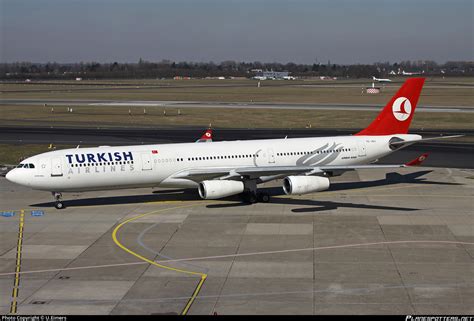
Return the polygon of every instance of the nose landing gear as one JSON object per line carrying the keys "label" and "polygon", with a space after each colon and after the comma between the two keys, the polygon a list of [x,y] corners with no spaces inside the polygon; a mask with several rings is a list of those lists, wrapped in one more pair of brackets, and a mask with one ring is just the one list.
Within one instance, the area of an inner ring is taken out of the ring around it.
{"label": "nose landing gear", "polygon": [[52,192],[52,194],[55,199],[55,208],[58,209],[63,209],[64,207],[64,205],[62,201],[62,194],[57,192]]}

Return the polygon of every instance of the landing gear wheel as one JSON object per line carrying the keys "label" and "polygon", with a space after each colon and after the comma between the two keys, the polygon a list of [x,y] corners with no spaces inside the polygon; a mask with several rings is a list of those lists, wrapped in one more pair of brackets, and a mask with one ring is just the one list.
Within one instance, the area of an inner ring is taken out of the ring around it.
{"label": "landing gear wheel", "polygon": [[264,203],[268,203],[270,200],[270,195],[266,193],[259,193],[258,196],[258,200]]}
{"label": "landing gear wheel", "polygon": [[247,192],[242,194],[243,201],[246,203],[252,204],[256,203],[258,199],[256,194],[251,192]]}
{"label": "landing gear wheel", "polygon": [[249,203],[253,204],[256,203],[257,203],[258,199],[256,194],[254,193],[250,193],[248,197]]}
{"label": "landing gear wheel", "polygon": [[62,202],[58,201],[55,203],[55,208],[58,209],[62,209],[64,208],[64,204]]}
{"label": "landing gear wheel", "polygon": [[55,199],[55,208],[58,209],[63,209],[65,207],[62,201],[62,194],[57,192],[52,192],[52,194]]}

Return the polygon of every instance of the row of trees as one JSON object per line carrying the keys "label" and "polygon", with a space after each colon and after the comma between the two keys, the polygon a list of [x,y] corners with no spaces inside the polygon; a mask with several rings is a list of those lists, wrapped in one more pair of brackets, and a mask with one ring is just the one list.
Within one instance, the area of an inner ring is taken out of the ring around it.
{"label": "row of trees", "polygon": [[398,63],[380,62],[372,64],[362,64],[344,65],[327,63],[323,64],[270,63],[225,61],[219,63],[209,62],[176,62],[168,60],[163,60],[159,62],[151,62],[141,59],[136,63],[120,63],[116,62],[110,63],[85,62],[64,64],[54,62],[42,63],[20,62],[0,64],[0,80],[19,80],[27,78],[34,79],[73,79],[78,77],[86,79],[119,78],[171,78],[177,76],[197,78],[214,77],[251,77],[258,70],[289,71],[293,76],[302,77],[329,76],[334,77],[365,78],[373,76],[389,76],[391,71],[397,73],[402,71],[413,72],[422,72],[426,75],[439,75],[474,76],[474,62],[455,61],[438,64],[433,61],[403,61]]}

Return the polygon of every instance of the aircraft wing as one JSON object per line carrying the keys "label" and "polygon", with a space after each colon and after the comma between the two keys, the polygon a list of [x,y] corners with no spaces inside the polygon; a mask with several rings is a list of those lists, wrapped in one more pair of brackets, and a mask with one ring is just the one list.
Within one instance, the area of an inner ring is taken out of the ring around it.
{"label": "aircraft wing", "polygon": [[181,172],[174,175],[173,178],[179,178],[192,180],[198,182],[210,179],[224,179],[239,180],[247,178],[248,179],[254,179],[263,176],[267,176],[287,174],[289,175],[294,174],[300,174],[309,172],[313,169],[312,167],[290,166],[267,166],[265,167],[237,167],[215,168],[210,168],[194,169]]}
{"label": "aircraft wing", "polygon": [[251,167],[232,167],[206,168],[186,170],[178,173],[172,176],[173,178],[188,179],[196,182],[200,182],[204,180],[221,179],[237,180],[252,179],[256,179],[263,177],[275,176],[275,178],[283,176],[303,174],[310,175],[321,175],[327,172],[336,171],[341,172],[362,169],[391,168],[397,168],[406,167],[406,165],[400,164],[395,165],[350,165],[346,166],[332,165],[310,166],[273,166]]}

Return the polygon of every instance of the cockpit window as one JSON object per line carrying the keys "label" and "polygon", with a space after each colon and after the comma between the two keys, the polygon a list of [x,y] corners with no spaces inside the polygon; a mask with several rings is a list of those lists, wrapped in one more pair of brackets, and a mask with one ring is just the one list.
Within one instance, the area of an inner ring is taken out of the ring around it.
{"label": "cockpit window", "polygon": [[20,164],[16,167],[19,168],[35,168],[34,164],[28,163],[30,164]]}

